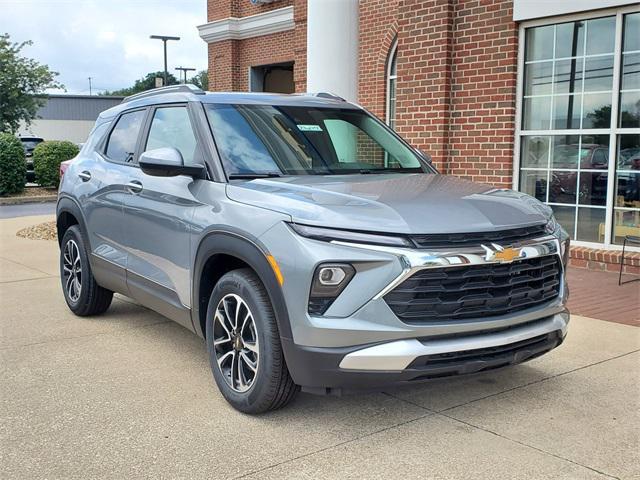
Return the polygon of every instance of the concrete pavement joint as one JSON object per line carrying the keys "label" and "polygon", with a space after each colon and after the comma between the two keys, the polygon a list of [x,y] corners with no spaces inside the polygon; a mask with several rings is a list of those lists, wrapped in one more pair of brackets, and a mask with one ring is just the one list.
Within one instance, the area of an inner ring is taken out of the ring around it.
{"label": "concrete pavement joint", "polygon": [[95,337],[139,329],[170,323],[174,323],[172,321],[167,319],[167,320],[147,324],[139,326],[127,327],[107,332],[100,332],[91,334],[65,337],[39,342],[0,347],[0,351],[3,351],[22,348],[56,343],[71,340]]}
{"label": "concrete pavement joint", "polygon": [[9,262],[23,267],[26,268],[37,271],[51,277],[54,277],[58,275],[52,275],[37,268],[30,266],[24,264],[11,259],[7,258],[3,256],[0,256],[0,260],[1,259]]}
{"label": "concrete pavement joint", "polygon": [[596,362],[564,372],[518,386],[476,399],[470,401],[465,403],[437,411],[431,410],[417,403],[394,395],[387,392],[382,392],[383,394],[411,405],[435,414],[491,434],[520,445],[568,462],[612,479],[619,479],[619,477],[614,476],[570,459],[518,440],[503,435],[488,429],[457,418],[446,413],[445,412],[489,398],[533,385],[594,366],[637,353],[640,349],[629,352]]}
{"label": "concrete pavement joint", "polygon": [[57,276],[49,275],[50,276],[38,277],[30,278],[26,279],[16,280],[1,281],[0,284],[8,284],[38,280],[54,278],[57,278]]}
{"label": "concrete pavement joint", "polygon": [[548,451],[544,450],[540,448],[503,435],[483,427],[467,422],[441,412],[436,413],[441,416],[465,425],[485,432],[525,447],[530,448],[539,452],[570,463],[575,465],[581,467],[609,478],[619,480],[619,477],[614,476],[601,471],[589,466],[580,463],[570,459]]}
{"label": "concrete pavement joint", "polygon": [[617,359],[639,352],[640,349],[636,349],[607,359],[602,360],[570,370],[546,377],[501,391],[472,400],[437,411],[436,413],[441,413],[477,402],[522,388],[537,384],[552,379],[582,370],[594,366],[613,360]]}
{"label": "concrete pavement joint", "polygon": [[[387,392],[381,392],[393,398],[414,406],[421,408],[427,411],[465,425],[494,435],[498,437],[531,449],[535,450],[539,452],[573,464],[607,477],[619,480],[619,478],[598,470],[592,467],[587,466],[572,460],[542,449],[538,447],[516,440],[480,426],[473,424],[444,413],[447,409],[435,412],[419,404],[403,398],[397,397]],[[533,382],[521,386],[498,393],[503,393],[527,386],[539,382]],[[489,396],[477,400],[479,400],[495,396],[494,394]],[[592,365],[595,365],[603,362],[598,362]],[[471,403],[475,401],[465,403],[464,405]],[[454,408],[458,407],[450,407]]]}
{"label": "concrete pavement joint", "polygon": [[406,425],[433,415],[434,412],[429,411],[429,413],[416,417],[412,419],[377,430],[368,433],[360,436],[331,445],[279,462],[240,475],[232,478],[235,480],[243,478],[263,472],[295,461],[304,458],[336,448],[381,433],[391,430],[398,427]]}

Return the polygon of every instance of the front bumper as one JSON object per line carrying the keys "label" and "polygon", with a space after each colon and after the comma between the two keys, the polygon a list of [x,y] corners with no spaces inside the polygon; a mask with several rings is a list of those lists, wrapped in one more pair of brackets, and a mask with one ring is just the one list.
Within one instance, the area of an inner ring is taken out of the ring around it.
{"label": "front bumper", "polygon": [[[447,319],[406,324],[394,313],[384,299],[385,294],[422,269],[457,267],[463,265],[480,265],[506,262],[497,254],[508,247],[522,258],[558,255],[563,266],[567,247],[566,239],[556,235],[524,240],[501,246],[495,244],[453,249],[411,249],[314,240],[295,235],[283,222],[264,234],[261,239],[278,262],[284,277],[283,293],[286,301],[292,338],[282,338],[286,362],[294,381],[308,391],[322,393],[381,387],[437,377],[470,373],[522,362],[553,349],[561,343],[566,333],[569,315],[565,308],[568,292],[563,272],[558,296],[546,303],[500,315],[479,316],[460,320]],[[356,275],[323,316],[308,315],[307,307],[312,273],[320,263],[350,263],[356,270]],[[540,341],[533,344],[527,341],[536,338]]]}
{"label": "front bumper", "polygon": [[288,340],[283,340],[283,346],[291,375],[296,383],[305,391],[318,394],[342,394],[352,391],[367,390],[480,372],[525,362],[541,355],[559,346],[565,338],[569,321],[569,312],[565,310],[561,313],[530,323],[496,331],[470,335],[458,335],[432,339],[408,339],[355,347],[337,348],[323,348],[299,346]]}

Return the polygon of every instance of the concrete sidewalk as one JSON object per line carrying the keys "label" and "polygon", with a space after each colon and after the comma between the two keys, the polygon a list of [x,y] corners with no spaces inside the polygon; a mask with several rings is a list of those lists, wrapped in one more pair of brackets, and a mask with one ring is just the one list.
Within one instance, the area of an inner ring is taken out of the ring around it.
{"label": "concrete sidewalk", "polygon": [[301,394],[289,408],[267,415],[252,418],[232,410],[218,393],[210,373],[204,343],[188,331],[119,295],[105,316],[79,319],[67,311],[57,277],[57,242],[28,240],[14,236],[18,229],[47,220],[48,216],[0,220],[0,418],[0,479],[65,478],[364,478],[528,478],[640,478],[640,329],[633,326],[574,316],[566,343],[548,355],[516,367],[463,378],[443,380],[387,392],[337,398]]}

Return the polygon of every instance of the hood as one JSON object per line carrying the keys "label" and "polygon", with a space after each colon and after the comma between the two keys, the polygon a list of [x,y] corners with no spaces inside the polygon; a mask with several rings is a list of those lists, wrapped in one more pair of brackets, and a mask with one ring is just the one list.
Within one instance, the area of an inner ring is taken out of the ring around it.
{"label": "hood", "polygon": [[391,174],[312,176],[299,176],[250,180],[229,184],[227,190],[228,197],[235,201],[276,211],[290,215],[295,223],[337,228],[380,232],[425,234],[432,233],[460,233],[512,228],[546,222],[550,215],[550,208],[528,195],[505,189],[500,189],[450,176],[430,174]]}

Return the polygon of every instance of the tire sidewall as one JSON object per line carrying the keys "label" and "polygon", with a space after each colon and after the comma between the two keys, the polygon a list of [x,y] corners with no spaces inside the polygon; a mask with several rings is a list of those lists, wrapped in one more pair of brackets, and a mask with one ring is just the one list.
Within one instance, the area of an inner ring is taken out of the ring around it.
{"label": "tire sidewall", "polygon": [[[249,413],[253,411],[272,388],[272,372],[274,372],[274,354],[272,344],[274,332],[275,320],[273,310],[270,304],[265,304],[264,300],[241,272],[233,271],[223,276],[216,285],[210,298],[207,310],[206,329],[206,339],[211,369],[216,383],[226,400],[239,410]],[[258,373],[250,389],[242,393],[234,391],[227,383],[217,363],[213,343],[213,318],[219,302],[226,294],[235,294],[239,296],[246,302],[253,316],[260,348]],[[265,298],[269,301],[265,291]]]}
{"label": "tire sidewall", "polygon": [[[83,305],[87,303],[89,298],[89,283],[91,276],[91,272],[84,242],[80,230],[78,226],[71,226],[64,234],[61,245],[59,262],[59,266],[61,281],[61,285],[66,303],[71,310],[75,312]],[[64,251],[69,240],[74,240],[78,248],[80,257],[82,273],[81,284],[81,293],[77,301],[73,302],[68,296],[66,289],[65,282],[63,264],[64,266]]]}

